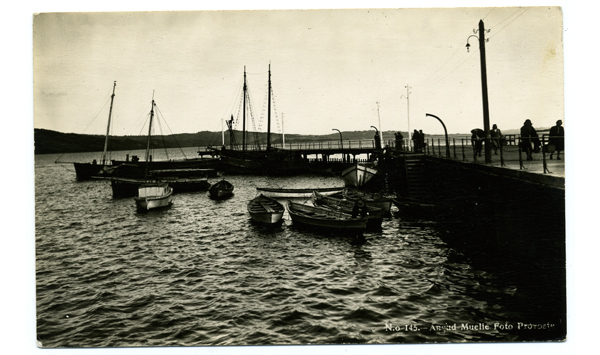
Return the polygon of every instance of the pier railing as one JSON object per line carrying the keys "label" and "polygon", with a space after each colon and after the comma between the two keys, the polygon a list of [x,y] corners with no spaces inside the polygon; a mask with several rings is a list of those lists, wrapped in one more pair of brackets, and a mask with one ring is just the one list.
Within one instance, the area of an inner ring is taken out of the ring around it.
{"label": "pier railing", "polygon": [[[548,134],[542,134],[541,138],[535,139],[523,138],[519,135],[511,135],[505,139],[488,138],[491,145],[492,159],[491,165],[503,167],[513,168],[546,174],[553,174],[564,175],[564,158],[563,151],[557,151]],[[447,159],[460,160],[477,164],[485,164],[485,137],[478,141],[469,137],[449,138],[449,150],[446,149],[445,139],[440,137],[432,137],[428,139],[419,147],[410,146],[403,149]],[[555,136],[554,139],[564,139],[564,136]]]}

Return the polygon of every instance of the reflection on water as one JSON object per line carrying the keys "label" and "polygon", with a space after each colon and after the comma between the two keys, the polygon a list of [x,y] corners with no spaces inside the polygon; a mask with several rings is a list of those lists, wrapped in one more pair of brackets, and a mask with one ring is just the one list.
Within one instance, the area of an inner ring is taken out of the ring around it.
{"label": "reflection on water", "polygon": [[[109,183],[105,181],[76,182],[72,166],[54,164],[55,156],[37,156],[36,161],[36,241],[37,337],[44,347],[182,346],[201,345],[371,343],[391,343],[536,340],[549,338],[552,329],[522,330],[501,328],[493,324],[558,323],[551,311],[542,317],[530,297],[537,294],[520,273],[492,267],[450,246],[443,236],[449,229],[430,221],[406,221],[396,217],[383,220],[382,231],[365,233],[364,241],[349,237],[327,237],[294,227],[286,212],[283,225],[268,229],[251,222],[246,211],[246,203],[255,196],[257,186],[285,187],[324,187],[342,185],[341,178],[309,176],[281,178],[226,176],[235,185],[235,195],[225,200],[212,200],[204,193],[177,194],[172,208],[143,214],[136,213],[133,199],[113,199]],[[491,329],[477,329],[478,324],[490,325]]]}

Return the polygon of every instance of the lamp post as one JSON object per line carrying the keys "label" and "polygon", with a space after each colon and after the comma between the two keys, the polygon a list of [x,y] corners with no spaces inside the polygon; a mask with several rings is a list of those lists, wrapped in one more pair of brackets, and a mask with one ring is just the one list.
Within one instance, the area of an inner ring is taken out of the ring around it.
{"label": "lamp post", "polygon": [[345,156],[343,152],[343,143],[342,134],[340,130],[336,129],[331,129],[338,132],[340,136],[340,144],[342,156],[342,162],[345,162]]}
{"label": "lamp post", "polygon": [[485,163],[491,163],[490,129],[489,120],[489,107],[488,103],[487,80],[486,68],[485,45],[486,40],[483,20],[480,20],[478,32],[480,36],[472,35],[467,38],[467,42],[466,47],[469,52],[470,45],[468,42],[469,38],[474,37],[478,38],[479,42],[480,56],[482,90],[483,114],[485,137]]}
{"label": "lamp post", "polygon": [[446,127],[443,121],[438,117],[432,114],[426,113],[426,116],[428,116],[436,118],[442,125],[444,129],[445,134],[446,148],[446,158],[450,158],[450,152],[449,141]]}

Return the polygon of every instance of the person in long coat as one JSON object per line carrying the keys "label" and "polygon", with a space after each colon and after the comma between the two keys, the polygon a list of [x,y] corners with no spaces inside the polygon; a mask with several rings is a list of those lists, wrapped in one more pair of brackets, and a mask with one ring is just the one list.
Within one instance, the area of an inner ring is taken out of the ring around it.
{"label": "person in long coat", "polygon": [[527,119],[524,123],[520,130],[521,145],[521,149],[525,152],[527,156],[527,160],[533,160],[532,154],[534,150],[539,151],[539,146],[540,144],[538,135],[535,129],[532,125],[531,120]]}
{"label": "person in long coat", "polygon": [[492,146],[494,150],[494,154],[498,155],[497,154],[498,149],[500,148],[502,143],[501,141],[502,137],[502,133],[500,129],[498,129],[497,125],[493,123],[493,126],[491,130],[490,129],[490,134]]}
{"label": "person in long coat", "polygon": [[478,128],[476,129],[471,130],[472,136],[471,135],[472,144],[474,147],[475,151],[475,155],[481,157],[481,154],[483,146],[483,142],[485,138],[485,132],[481,129]]}
{"label": "person in long coat", "polygon": [[[549,144],[554,145],[554,149],[557,154],[557,159],[560,160],[560,152],[564,150],[564,129],[562,126],[562,120],[558,120],[555,126],[550,129],[549,136]],[[554,152],[550,152],[550,159],[552,159]]]}

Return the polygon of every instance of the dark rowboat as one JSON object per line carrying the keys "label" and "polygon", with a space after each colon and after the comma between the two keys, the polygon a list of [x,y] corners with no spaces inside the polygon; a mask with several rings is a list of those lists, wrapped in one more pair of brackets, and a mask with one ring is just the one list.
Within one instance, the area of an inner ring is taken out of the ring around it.
{"label": "dark rowboat", "polygon": [[234,186],[226,180],[222,180],[212,185],[208,190],[209,193],[211,197],[216,199],[220,198],[224,198],[232,195],[233,194]]}
{"label": "dark rowboat", "polygon": [[[358,201],[354,201],[327,196],[323,195],[316,191],[313,191],[312,200],[315,205],[322,206],[335,210],[350,214],[356,213]],[[384,214],[383,210],[381,208],[370,206],[372,207],[367,206],[368,219],[367,228],[380,228],[383,220]]]}
{"label": "dark rowboat", "polygon": [[305,204],[296,203],[288,200],[287,207],[291,218],[294,224],[320,229],[324,229],[340,233],[362,233],[366,228],[368,217],[358,217],[354,218],[349,214],[321,207],[313,206]]}
{"label": "dark rowboat", "polygon": [[260,223],[271,224],[275,224],[281,222],[283,214],[285,210],[284,206],[280,203],[274,199],[260,194],[249,202],[247,208],[251,218],[255,221]]}
{"label": "dark rowboat", "polygon": [[370,207],[377,207],[382,209],[385,216],[391,215],[390,208],[391,210],[392,199],[383,196],[379,194],[362,191],[360,190],[347,188],[343,190],[342,196],[347,199],[354,201],[359,200],[363,200]]}

